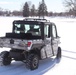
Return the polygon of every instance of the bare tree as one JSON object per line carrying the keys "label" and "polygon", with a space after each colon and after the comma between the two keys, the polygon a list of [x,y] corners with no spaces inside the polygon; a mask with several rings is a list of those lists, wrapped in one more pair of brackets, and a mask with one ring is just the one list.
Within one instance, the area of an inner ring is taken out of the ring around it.
{"label": "bare tree", "polygon": [[0,16],[4,15],[3,14],[3,10],[4,9],[0,8]]}
{"label": "bare tree", "polygon": [[65,7],[67,7],[69,11],[71,11],[74,16],[76,16],[76,0],[65,0],[64,3]]}
{"label": "bare tree", "polygon": [[12,13],[13,16],[22,16],[22,11],[20,11],[14,10]]}

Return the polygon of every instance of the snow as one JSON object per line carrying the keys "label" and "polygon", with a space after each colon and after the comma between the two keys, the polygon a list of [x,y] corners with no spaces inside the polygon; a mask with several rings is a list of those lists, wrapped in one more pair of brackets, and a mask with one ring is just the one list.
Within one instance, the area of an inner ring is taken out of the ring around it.
{"label": "snow", "polygon": [[[11,65],[7,66],[0,66],[0,75],[6,75],[4,74],[9,75],[31,75],[29,74],[34,75],[76,75],[76,70],[75,72],[76,68],[76,45],[75,47],[76,43],[76,33],[75,35],[76,29],[76,18],[66,18],[62,17],[64,18],[56,17],[54,17],[50,18],[52,17],[47,17],[50,21],[55,23],[57,26],[58,34],[61,38],[59,39],[61,39],[61,43],[60,45],[62,49],[62,58],[60,62],[56,59],[52,58],[43,60],[40,60],[39,67],[37,70],[31,71],[30,70],[26,68],[25,63],[17,61],[15,62],[16,61],[12,61]],[[13,20],[16,20],[23,19],[23,17],[0,17],[0,37],[6,36],[5,35],[6,32],[11,32],[12,30],[12,24]],[[0,48],[0,52],[4,51],[5,50],[10,50],[7,48]]]}
{"label": "snow", "polygon": [[76,75],[76,67],[75,69],[76,63],[76,58],[75,60],[70,58],[64,57],[63,55],[61,62],[60,63],[55,65],[54,67],[44,74],[45,75]]}

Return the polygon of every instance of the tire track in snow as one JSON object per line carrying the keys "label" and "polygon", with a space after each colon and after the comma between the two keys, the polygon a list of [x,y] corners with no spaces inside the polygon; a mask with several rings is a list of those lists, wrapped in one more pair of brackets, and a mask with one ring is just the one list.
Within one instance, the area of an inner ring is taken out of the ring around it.
{"label": "tire track in snow", "polygon": [[[15,70],[24,66],[24,64],[15,62],[18,64],[12,63],[10,64],[12,65],[6,66],[1,66],[0,69],[0,75],[6,75],[4,74],[8,75],[9,72],[13,73],[16,72],[18,70]],[[10,74],[9,73],[9,75],[10,75]],[[11,75],[12,75],[12,74],[11,73]],[[14,75],[15,74],[13,74],[13,75]]]}
{"label": "tire track in snow", "polygon": [[62,50],[62,56],[70,59],[76,60],[76,52],[72,51],[64,50]]}
{"label": "tire track in snow", "polygon": [[76,58],[70,57],[71,56],[61,55],[64,57],[76,60]]}
{"label": "tire track in snow", "polygon": [[24,63],[22,62],[23,63],[18,62],[14,62],[10,65],[8,66],[4,66],[2,67],[1,65],[0,70],[0,75],[31,75],[29,74],[34,75],[41,75],[50,69],[55,66],[56,62],[56,59],[50,59],[52,58],[46,60],[45,58],[45,60],[41,60],[39,66],[39,68],[33,71],[27,69]]}
{"label": "tire track in snow", "polygon": [[72,53],[76,54],[76,52],[72,51],[64,50],[61,51]]}

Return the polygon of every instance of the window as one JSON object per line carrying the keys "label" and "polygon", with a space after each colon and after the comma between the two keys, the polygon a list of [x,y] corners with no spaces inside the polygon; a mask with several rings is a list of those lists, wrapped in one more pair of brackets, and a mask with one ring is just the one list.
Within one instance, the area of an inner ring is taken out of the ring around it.
{"label": "window", "polygon": [[36,35],[40,36],[41,34],[41,29],[40,25],[27,24],[14,24],[14,31],[13,29],[14,33],[19,33],[17,34],[22,33],[31,33],[32,35]]}
{"label": "window", "polygon": [[47,38],[49,35],[49,25],[46,25],[44,29],[44,34]]}
{"label": "window", "polygon": [[52,29],[52,31],[53,37],[57,37],[56,32],[56,28],[53,24]]}

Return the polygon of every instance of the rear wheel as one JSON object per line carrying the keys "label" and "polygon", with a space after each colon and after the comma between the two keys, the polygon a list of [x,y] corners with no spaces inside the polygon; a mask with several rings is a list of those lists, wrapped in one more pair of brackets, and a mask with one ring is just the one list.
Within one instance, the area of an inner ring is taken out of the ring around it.
{"label": "rear wheel", "polygon": [[58,47],[58,50],[56,58],[58,59],[61,58],[61,49],[62,48]]}
{"label": "rear wheel", "polygon": [[0,65],[9,65],[11,62],[11,57],[9,56],[9,52],[7,51],[3,51],[2,53],[1,51],[0,58]]}
{"label": "rear wheel", "polygon": [[39,64],[39,60],[38,55],[34,54],[30,54],[27,59],[26,61],[26,65],[29,69],[34,70],[38,68]]}

